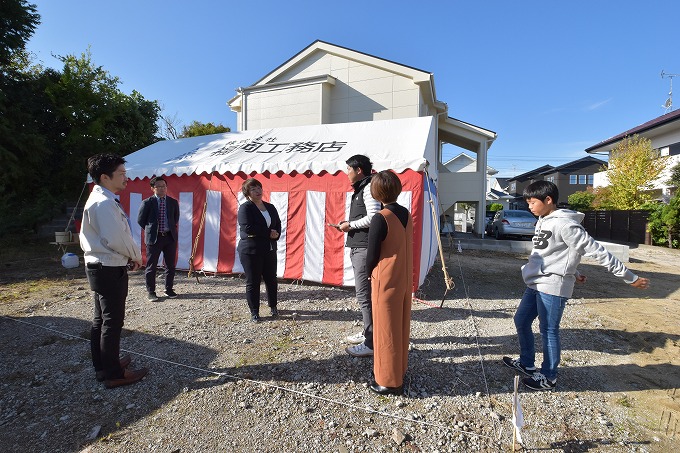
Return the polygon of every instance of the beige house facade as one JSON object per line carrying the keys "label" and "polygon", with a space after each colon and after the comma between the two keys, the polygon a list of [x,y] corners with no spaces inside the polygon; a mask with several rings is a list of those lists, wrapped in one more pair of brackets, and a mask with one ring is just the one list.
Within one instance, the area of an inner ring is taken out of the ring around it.
{"label": "beige house facade", "polygon": [[[229,108],[237,114],[237,131],[294,126],[318,125],[425,117],[435,118],[437,128],[438,162],[429,162],[437,169],[438,179],[437,183],[442,213],[459,201],[472,202],[484,209],[486,195],[487,169],[487,152],[497,135],[492,131],[449,117],[448,105],[437,99],[432,73],[322,41],[316,41],[252,85],[238,88],[236,96],[228,101]],[[446,142],[477,154],[475,171],[453,174],[441,161],[441,148]],[[479,218],[480,228],[475,231],[483,231],[483,218]]]}
{"label": "beige house facade", "polygon": [[[610,155],[611,151],[625,138],[637,135],[644,137],[650,140],[652,148],[658,150],[660,155],[666,158],[666,168],[653,184],[653,194],[656,198],[666,201],[677,191],[677,187],[668,184],[673,167],[680,163],[680,110],[675,110],[619,134],[590,147],[584,150],[588,153]],[[594,188],[601,187],[609,185],[607,171],[594,173]]]}

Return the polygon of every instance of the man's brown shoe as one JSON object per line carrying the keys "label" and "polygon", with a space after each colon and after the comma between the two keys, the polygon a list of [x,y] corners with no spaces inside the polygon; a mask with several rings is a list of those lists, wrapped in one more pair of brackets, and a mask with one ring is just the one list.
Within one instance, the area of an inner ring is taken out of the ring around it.
{"label": "man's brown shoe", "polygon": [[[131,357],[128,353],[120,358],[120,364],[121,368],[125,369],[126,368],[130,365],[131,361]],[[101,371],[97,371],[96,374],[96,380],[102,383],[105,379],[105,374],[103,370]]]}
{"label": "man's brown shoe", "polygon": [[135,383],[139,381],[148,374],[148,368],[142,368],[138,370],[134,370],[124,369],[124,375],[122,378],[114,379],[108,379],[104,381],[105,386],[110,389]]}

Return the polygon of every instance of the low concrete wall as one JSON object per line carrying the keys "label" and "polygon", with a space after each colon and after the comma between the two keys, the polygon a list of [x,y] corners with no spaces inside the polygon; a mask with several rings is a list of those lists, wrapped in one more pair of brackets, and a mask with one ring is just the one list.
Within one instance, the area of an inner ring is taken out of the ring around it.
{"label": "low concrete wall", "polygon": [[[528,240],[498,240],[490,238],[481,239],[472,236],[466,237],[454,236],[453,241],[453,249],[457,250],[459,243],[462,250],[477,250],[494,251],[510,253],[529,254],[532,249],[532,241]],[[613,255],[623,262],[629,262],[629,246],[627,245],[598,241],[601,244]],[[442,237],[442,243],[446,249],[449,240]],[[595,262],[584,256],[583,262]]]}

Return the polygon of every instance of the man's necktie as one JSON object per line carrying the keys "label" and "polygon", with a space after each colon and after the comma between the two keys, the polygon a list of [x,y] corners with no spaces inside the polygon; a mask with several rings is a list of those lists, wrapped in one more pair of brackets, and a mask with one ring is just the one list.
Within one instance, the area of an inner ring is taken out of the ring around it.
{"label": "man's necktie", "polygon": [[159,206],[159,217],[158,221],[159,225],[159,232],[164,233],[166,230],[165,224],[166,214],[165,201],[165,197],[161,198],[160,197]]}

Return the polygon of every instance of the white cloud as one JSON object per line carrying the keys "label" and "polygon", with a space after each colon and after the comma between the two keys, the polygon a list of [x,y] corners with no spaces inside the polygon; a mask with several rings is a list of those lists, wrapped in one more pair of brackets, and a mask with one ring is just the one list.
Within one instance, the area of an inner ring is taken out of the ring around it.
{"label": "white cloud", "polygon": [[597,102],[591,104],[586,106],[585,109],[586,110],[590,111],[598,109],[603,106],[610,102],[613,99],[611,98],[605,100]]}

